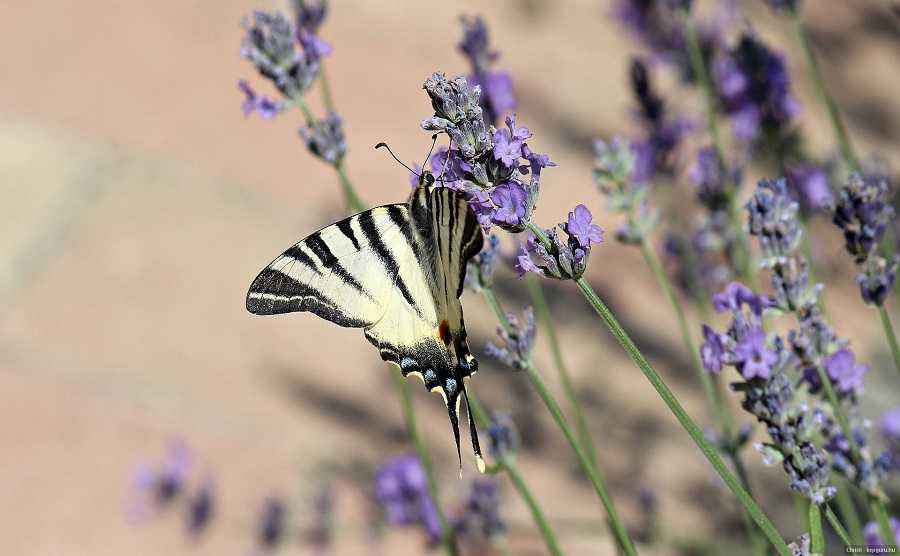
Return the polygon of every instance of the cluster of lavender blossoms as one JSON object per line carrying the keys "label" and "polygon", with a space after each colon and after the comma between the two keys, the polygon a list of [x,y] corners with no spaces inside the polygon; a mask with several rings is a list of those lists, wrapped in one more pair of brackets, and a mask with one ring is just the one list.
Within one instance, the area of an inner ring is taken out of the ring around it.
{"label": "cluster of lavender blossoms", "polygon": [[796,360],[781,336],[766,334],[762,324],[763,311],[772,305],[772,300],[754,293],[748,288],[735,281],[712,299],[716,312],[732,311],[732,319],[725,333],[718,333],[707,325],[703,326],[704,342],[700,348],[703,365],[710,372],[719,374],[725,365],[734,366],[743,380],[732,384],[733,390],[743,393],[742,407],[765,426],[769,440],[756,446],[768,463],[780,463],[790,479],[790,487],[802,493],[813,502],[820,504],[830,499],[835,493],[835,489],[829,482],[828,460],[826,454],[812,442],[816,432],[815,422],[807,406],[796,402],[794,389]]}
{"label": "cluster of lavender blossoms", "polygon": [[770,134],[784,133],[799,112],[800,104],[790,91],[790,79],[783,56],[773,52],[753,34],[745,33],[740,37],[735,46],[715,59],[712,72],[723,111],[731,118],[733,131],[738,139],[751,143],[763,133]]}
{"label": "cluster of lavender blossoms", "polygon": [[675,173],[674,154],[684,135],[691,129],[691,125],[684,119],[669,117],[664,101],[655,90],[647,65],[639,59],[634,59],[631,64],[630,77],[632,92],[638,106],[636,114],[643,130],[642,137],[632,144],[635,155],[634,181],[642,185],[651,185],[657,176],[670,176]]}
{"label": "cluster of lavender blossoms", "polygon": [[[384,509],[388,523],[395,526],[420,528],[425,533],[428,546],[437,546],[441,539],[441,523],[436,504],[429,491],[425,470],[416,454],[391,457],[376,470],[374,492],[379,505]],[[492,539],[504,533],[507,528],[500,514],[498,485],[495,479],[486,476],[473,482],[465,496],[461,510],[449,525],[456,535],[472,539],[483,538]]]}
{"label": "cluster of lavender blossoms", "polygon": [[[825,450],[829,454],[831,467],[865,491],[876,495],[880,493],[878,470],[868,451],[865,431],[866,425],[859,415],[859,402],[867,366],[857,363],[848,341],[838,337],[824,315],[819,300],[823,286],[810,282],[808,261],[798,253],[802,230],[798,217],[798,203],[790,197],[784,178],[776,181],[762,180],[747,206],[750,234],[757,238],[763,255],[762,266],[771,270],[771,282],[774,293],[771,302],[773,308],[784,313],[794,313],[798,326],[787,334],[787,342],[791,355],[789,364],[796,369],[800,383],[805,385],[809,393],[824,401],[812,413]],[[838,412],[847,414],[853,439],[849,440],[839,426]],[[828,404],[832,401],[825,393],[828,389],[835,391],[837,407]],[[827,390],[821,382],[823,375],[828,380]]]}
{"label": "cluster of lavender blossoms", "polygon": [[306,125],[298,131],[309,151],[315,156],[332,165],[339,165],[347,149],[342,120],[338,114],[330,111],[322,118],[315,118],[305,107],[304,96],[320,75],[322,61],[331,51],[331,46],[316,34],[327,16],[327,4],[323,1],[293,0],[295,18],[293,23],[281,12],[256,11],[251,18],[244,20],[245,36],[242,41],[241,55],[253,64],[261,76],[270,81],[283,97],[280,101],[257,93],[246,80],[239,81],[239,87],[245,95],[243,114],[258,113],[263,119],[271,119],[291,105],[296,104],[305,109]]}
{"label": "cluster of lavender blossoms", "polygon": [[450,80],[442,73],[435,73],[423,83],[434,110],[434,115],[421,123],[423,129],[447,134],[450,139],[450,148],[440,150],[430,158],[431,170],[441,184],[464,194],[480,223],[487,231],[493,224],[513,232],[522,231],[530,219],[539,193],[541,172],[544,168],[556,165],[545,155],[534,153],[526,142],[533,135],[526,127],[517,127],[515,115],[506,117],[506,127],[496,128],[486,121],[481,104],[481,87],[477,85],[471,87],[464,77],[458,76]]}
{"label": "cluster of lavender blossoms", "polygon": [[582,203],[569,212],[567,221],[557,226],[568,235],[565,243],[560,237],[555,228],[542,230],[549,241],[549,246],[542,243],[533,233],[529,232],[525,244],[520,247],[515,266],[520,276],[528,272],[532,272],[546,277],[564,280],[577,280],[582,276],[586,268],[592,244],[603,242],[604,234],[602,227],[592,223],[593,218],[591,212]]}
{"label": "cluster of lavender blossoms", "polygon": [[530,362],[530,358],[536,338],[537,328],[532,308],[528,307],[524,311],[524,319],[520,319],[513,313],[507,313],[508,329],[501,326],[497,326],[497,331],[502,340],[502,344],[498,346],[490,342],[486,345],[486,354],[500,361],[516,370],[521,370],[526,368]]}
{"label": "cluster of lavender blossoms", "polygon": [[881,306],[894,285],[900,256],[895,255],[889,260],[879,254],[878,250],[888,227],[893,222],[894,210],[888,199],[889,190],[886,180],[879,178],[867,178],[854,172],[839,192],[839,196],[832,209],[833,221],[843,231],[846,249],[859,266],[861,271],[857,278],[862,298],[866,304]]}

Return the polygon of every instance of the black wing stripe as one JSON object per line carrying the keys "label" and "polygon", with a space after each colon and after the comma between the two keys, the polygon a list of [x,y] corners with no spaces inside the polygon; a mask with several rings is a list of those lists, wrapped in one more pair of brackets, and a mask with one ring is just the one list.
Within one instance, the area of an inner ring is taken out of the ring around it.
{"label": "black wing stripe", "polygon": [[321,262],[325,268],[330,268],[335,265],[338,261],[326,243],[322,238],[320,232],[316,232],[308,237],[305,243],[309,246],[313,253]]}
{"label": "black wing stripe", "polygon": [[[251,313],[264,315],[284,312],[286,306],[298,311],[310,311],[341,326],[350,327],[359,327],[366,326],[365,322],[348,317],[338,309],[334,301],[315,288],[300,282],[283,272],[270,268],[265,268],[259,275],[251,286],[250,294],[247,299],[247,308]],[[277,282],[277,288],[269,288]]]}
{"label": "black wing stripe", "polygon": [[321,276],[322,274],[315,262],[302,248],[300,244],[296,244],[286,251],[282,256],[296,260],[310,268],[317,274]]}
{"label": "black wing stripe", "polygon": [[[399,271],[399,267],[396,260],[382,240],[377,229],[371,212],[361,213],[359,217],[360,227],[367,240],[381,261],[389,275],[393,278],[395,284],[408,304],[413,308],[418,316],[422,318],[421,312],[409,290]],[[388,207],[389,216],[392,212],[391,209],[397,207]]]}
{"label": "black wing stripe", "polygon": [[341,221],[337,223],[337,227],[342,234],[350,240],[356,250],[360,250],[360,246],[353,229],[351,225],[353,218],[349,218]]}

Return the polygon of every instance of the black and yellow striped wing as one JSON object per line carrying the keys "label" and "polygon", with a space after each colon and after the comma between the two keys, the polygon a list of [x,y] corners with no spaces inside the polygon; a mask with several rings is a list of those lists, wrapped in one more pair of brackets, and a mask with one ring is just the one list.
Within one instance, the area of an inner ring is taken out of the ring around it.
{"label": "black and yellow striped wing", "polygon": [[[422,187],[415,189],[408,203],[381,206],[350,217],[318,231],[291,247],[264,269],[252,283],[247,296],[247,308],[251,313],[266,315],[303,311],[311,312],[341,326],[363,328],[367,339],[378,348],[383,359],[399,366],[404,376],[413,375],[423,380],[427,389],[441,394],[446,403],[458,450],[459,438],[458,418],[460,399],[465,397],[465,381],[477,370],[477,362],[468,348],[461,304],[459,300],[467,262],[481,250],[483,241],[481,229],[465,200],[451,189]],[[474,423],[468,415],[473,446],[480,469],[483,465]]]}

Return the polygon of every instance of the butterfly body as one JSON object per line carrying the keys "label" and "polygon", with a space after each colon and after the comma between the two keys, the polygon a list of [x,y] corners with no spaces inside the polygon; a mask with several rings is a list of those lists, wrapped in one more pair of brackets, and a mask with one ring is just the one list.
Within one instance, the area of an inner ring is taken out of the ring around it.
{"label": "butterfly body", "polygon": [[[251,313],[265,315],[307,311],[345,327],[363,328],[365,336],[379,351],[382,359],[399,366],[403,375],[420,377],[428,390],[439,393],[445,401],[459,452],[459,401],[465,397],[465,382],[477,371],[477,362],[468,347],[460,297],[467,263],[482,248],[483,234],[474,215],[463,197],[450,189],[433,186],[433,179],[420,182],[407,203],[386,205],[362,212],[319,230],[288,249],[265,268],[252,283],[247,296],[247,308]],[[483,466],[474,423],[469,411],[470,433],[479,468]]]}

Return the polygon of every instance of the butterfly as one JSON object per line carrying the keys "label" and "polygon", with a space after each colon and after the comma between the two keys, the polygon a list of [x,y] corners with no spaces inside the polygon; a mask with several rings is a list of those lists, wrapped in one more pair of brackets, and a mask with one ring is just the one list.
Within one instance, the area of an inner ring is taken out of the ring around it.
{"label": "butterfly", "polygon": [[472,445],[479,471],[485,471],[476,429],[466,393],[466,383],[478,368],[477,361],[469,349],[460,298],[468,261],[483,249],[483,231],[466,200],[455,190],[435,186],[432,174],[423,171],[418,185],[406,203],[384,205],[356,214],[315,232],[286,250],[255,277],[246,298],[247,311],[261,316],[303,311],[311,312],[342,327],[363,328],[365,337],[378,349],[382,359],[399,367],[403,376],[417,376],[429,391],[440,393],[447,408],[461,466],[459,419],[460,400],[465,399]]}

